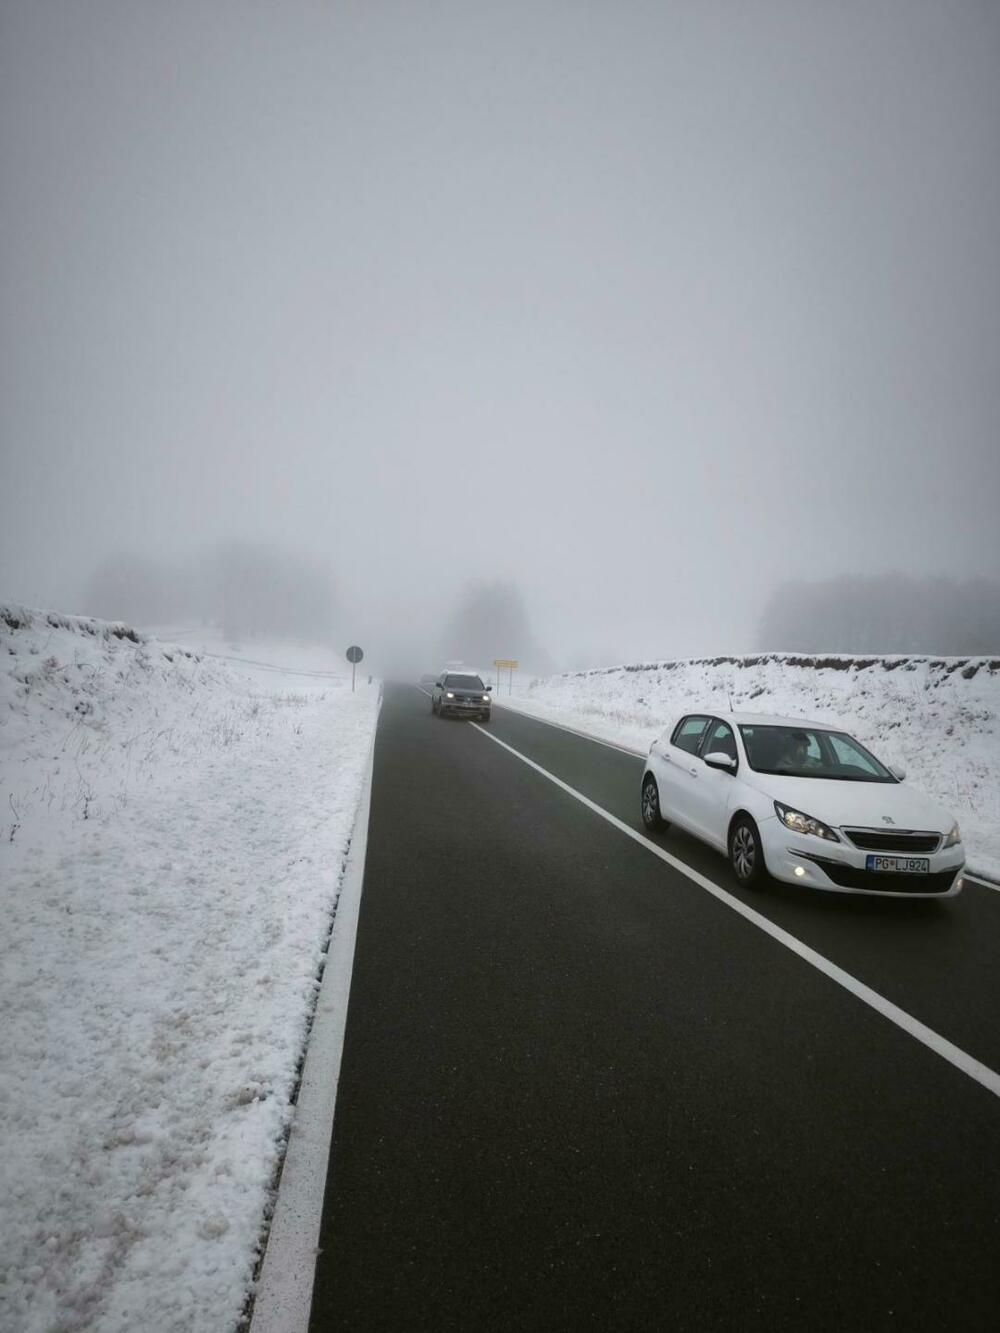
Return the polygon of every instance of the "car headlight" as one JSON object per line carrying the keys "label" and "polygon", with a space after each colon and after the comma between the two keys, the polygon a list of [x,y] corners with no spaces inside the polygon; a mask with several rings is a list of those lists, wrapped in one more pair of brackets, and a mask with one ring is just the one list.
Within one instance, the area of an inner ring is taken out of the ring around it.
{"label": "car headlight", "polygon": [[837,842],[841,840],[838,834],[831,828],[815,818],[794,809],[784,806],[775,800],[774,805],[775,811],[780,821],[792,831],[803,834],[810,834],[830,841]]}
{"label": "car headlight", "polygon": [[481,699],[485,702],[489,702],[490,701],[490,697],[488,694],[484,694]]}
{"label": "car headlight", "polygon": [[446,698],[450,699],[454,699],[455,695],[451,692],[447,692],[445,696]]}
{"label": "car headlight", "polygon": [[948,848],[956,845],[961,842],[961,834],[959,826],[956,821],[942,843],[943,848]]}

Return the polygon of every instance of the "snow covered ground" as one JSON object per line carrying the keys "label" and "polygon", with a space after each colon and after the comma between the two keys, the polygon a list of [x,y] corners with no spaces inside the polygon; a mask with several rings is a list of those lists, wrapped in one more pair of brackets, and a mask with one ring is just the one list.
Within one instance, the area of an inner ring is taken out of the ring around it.
{"label": "snow covered ground", "polygon": [[871,657],[807,658],[787,653],[754,657],[661,662],[615,667],[514,683],[513,695],[498,694],[496,702],[646,752],[652,740],[684,713],[701,709],[770,712],[835,723],[859,738],[884,760],[902,762],[909,782],[943,801],[959,820],[966,843],[969,870],[1000,880],[1000,660],[979,658]]}
{"label": "snow covered ground", "polygon": [[[5,1141],[0,1163],[0,1327],[5,1330],[225,1330],[237,1327],[251,1283],[269,1192],[293,1111],[290,1103],[376,721],[379,695],[364,675],[352,696],[349,666],[332,654],[258,643],[226,646],[203,630],[179,636],[180,647],[107,623],[0,606],[0,1115]],[[250,657],[263,666],[223,660]],[[201,642],[215,658],[192,651]]]}
{"label": "snow covered ground", "polygon": [[[351,668],[344,658],[321,645],[286,641],[268,641],[252,637],[239,640],[227,639],[217,626],[164,625],[150,627],[147,632],[161,641],[175,644],[204,656],[236,664],[242,675],[257,681],[263,689],[273,688],[276,673],[300,684],[326,680],[351,683]],[[367,669],[363,663],[358,669],[356,680],[367,682]]]}

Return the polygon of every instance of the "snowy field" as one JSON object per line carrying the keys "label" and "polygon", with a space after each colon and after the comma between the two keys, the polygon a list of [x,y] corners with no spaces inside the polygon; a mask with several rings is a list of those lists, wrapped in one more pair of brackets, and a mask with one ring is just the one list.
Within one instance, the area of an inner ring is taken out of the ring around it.
{"label": "snowy field", "polygon": [[1000,882],[1000,660],[979,658],[835,657],[818,658],[772,654],[757,657],[663,662],[616,667],[531,680],[515,678],[513,695],[498,694],[497,703],[622,744],[645,754],[651,742],[685,712],[707,709],[770,712],[834,723],[858,737],[884,760],[903,764],[909,783],[940,799],[959,818],[971,870]]}
{"label": "snowy field", "polygon": [[334,654],[283,645],[227,645],[204,630],[178,633],[179,647],[120,626],[0,606],[0,1111],[5,1139],[0,1165],[0,1326],[5,1332],[72,1330],[225,1330],[237,1327],[250,1288],[271,1186],[293,1111],[290,1103],[378,711],[378,685],[350,692],[350,668]]}

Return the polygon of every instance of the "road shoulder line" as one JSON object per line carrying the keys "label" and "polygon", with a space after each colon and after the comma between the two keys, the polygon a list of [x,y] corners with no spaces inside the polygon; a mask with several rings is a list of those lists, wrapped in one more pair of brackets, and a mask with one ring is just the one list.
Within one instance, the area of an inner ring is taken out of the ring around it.
{"label": "road shoulder line", "polygon": [[1000,1097],[1000,1075],[934,1031],[825,957],[656,844],[611,813],[528,757],[477,724],[470,722],[470,726],[547,779],[637,843],[672,867],[783,946],[877,1012],[994,1095]]}
{"label": "road shoulder line", "polygon": [[501,709],[506,709],[514,714],[572,734],[581,738],[638,758],[645,758],[648,752],[643,750],[608,740],[593,733],[542,717],[534,715],[518,708],[514,705],[502,703],[498,699],[496,702]]}
{"label": "road shoulder line", "polygon": [[326,962],[305,1057],[298,1100],[283,1167],[250,1327],[252,1333],[305,1333],[308,1329],[342,1055],[365,867],[378,720],[377,716],[361,795],[335,913]]}
{"label": "road shoulder line", "polygon": [[[513,705],[498,702],[501,709],[506,709],[516,715],[569,733],[584,739],[644,760],[648,752],[611,741],[592,733],[537,715],[531,714]],[[1000,884],[974,872],[964,871],[964,879],[995,892],[1000,892]]]}

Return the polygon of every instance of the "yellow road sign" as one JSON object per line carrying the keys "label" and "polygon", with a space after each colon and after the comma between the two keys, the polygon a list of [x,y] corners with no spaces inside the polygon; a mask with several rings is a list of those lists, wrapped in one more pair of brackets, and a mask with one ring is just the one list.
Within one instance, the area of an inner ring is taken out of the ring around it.
{"label": "yellow road sign", "polygon": [[517,669],[520,663],[515,659],[494,659],[493,665],[499,668],[513,669]]}

